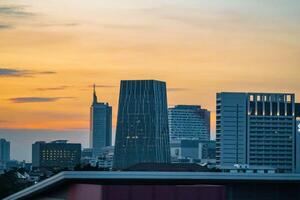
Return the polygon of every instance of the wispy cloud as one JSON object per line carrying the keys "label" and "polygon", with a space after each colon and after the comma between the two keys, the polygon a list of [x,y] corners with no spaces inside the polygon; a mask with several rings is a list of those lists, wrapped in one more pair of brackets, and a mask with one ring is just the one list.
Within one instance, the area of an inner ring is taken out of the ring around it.
{"label": "wispy cloud", "polygon": [[35,26],[42,27],[46,27],[44,28],[49,27],[72,27],[81,25],[78,23],[72,22],[70,23],[39,23],[33,25]]}
{"label": "wispy cloud", "polygon": [[[117,86],[113,85],[110,85],[100,84],[96,84],[96,88],[114,88]],[[93,87],[95,85],[88,85],[89,88]]]}
{"label": "wispy cloud", "polygon": [[51,71],[38,71],[32,70],[16,69],[4,68],[0,68],[0,77],[32,77],[38,75],[46,75],[54,74],[57,72]]}
{"label": "wispy cloud", "polygon": [[0,24],[0,30],[3,29],[9,29],[13,28],[13,26],[9,24]]}
{"label": "wispy cloud", "polygon": [[186,88],[168,88],[167,91],[170,92],[178,92],[187,91],[190,89]]}
{"label": "wispy cloud", "polygon": [[143,29],[147,30],[151,30],[153,27],[144,25],[136,24],[106,24],[102,25],[104,28],[115,29],[120,29],[124,30],[122,29],[131,30],[129,29],[134,30]]}
{"label": "wispy cloud", "polygon": [[0,15],[4,16],[15,17],[20,17],[33,16],[34,14],[34,13],[27,11],[24,9],[28,6],[20,6],[12,5],[14,6],[6,5],[0,5]]}
{"label": "wispy cloud", "polygon": [[8,99],[10,102],[15,103],[38,103],[53,102],[63,99],[74,99],[74,97],[18,97],[16,98],[12,98]]}
{"label": "wispy cloud", "polygon": [[34,90],[43,91],[51,91],[64,90],[71,87],[72,86],[63,85],[61,86],[53,87],[41,88],[37,88]]}

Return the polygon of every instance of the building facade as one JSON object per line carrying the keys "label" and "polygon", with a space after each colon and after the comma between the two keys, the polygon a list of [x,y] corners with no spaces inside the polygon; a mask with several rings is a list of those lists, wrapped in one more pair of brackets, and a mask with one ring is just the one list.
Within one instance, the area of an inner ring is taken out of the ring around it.
{"label": "building facade", "polygon": [[90,147],[91,149],[92,147],[94,156],[100,155],[102,147],[111,146],[112,142],[112,107],[107,103],[98,102],[95,89],[95,84],[94,86],[93,102],[90,109]]}
{"label": "building facade", "polygon": [[266,166],[273,167],[282,172],[293,172],[295,169],[295,145],[296,141],[295,134],[295,94],[263,93],[225,93],[217,93],[216,136],[216,152],[217,164],[222,167],[238,164],[246,164],[250,166]]}
{"label": "building facade", "polygon": [[171,156],[173,160],[174,161],[178,162],[178,160],[183,159],[192,159],[201,161],[207,160],[212,161],[210,160],[215,160],[216,145],[215,141],[210,141],[190,140],[181,140],[181,142],[179,143],[171,143]]}
{"label": "building facade", "polygon": [[168,118],[166,84],[165,82],[150,80],[131,80],[127,81],[121,81],[118,113],[114,159],[113,168],[118,169],[123,169],[139,163],[166,163],[170,162],[170,148],[169,141]]}
{"label": "building facade", "polygon": [[35,142],[32,146],[32,166],[35,168],[69,168],[71,169],[80,163],[81,157],[81,144],[73,143],[69,143],[68,144],[66,140],[59,140],[48,143],[44,142],[45,141]]}
{"label": "building facade", "polygon": [[10,159],[10,142],[4,139],[0,139],[0,161],[3,162],[8,162]]}
{"label": "building facade", "polygon": [[207,109],[202,109],[201,106],[187,105],[177,105],[168,109],[168,116],[170,135],[170,139],[171,143],[179,142],[182,140],[194,140],[209,141],[210,137],[210,113]]}
{"label": "building facade", "polygon": [[296,129],[295,127],[296,131],[296,172],[299,173],[300,173],[300,103],[296,103],[295,105],[295,109],[296,125]]}

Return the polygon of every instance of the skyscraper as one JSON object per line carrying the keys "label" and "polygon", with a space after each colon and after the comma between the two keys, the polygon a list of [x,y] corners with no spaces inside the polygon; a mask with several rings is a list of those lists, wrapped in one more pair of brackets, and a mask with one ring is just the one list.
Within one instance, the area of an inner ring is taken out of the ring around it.
{"label": "skyscraper", "polygon": [[182,140],[193,140],[208,141],[210,138],[210,113],[207,109],[202,109],[201,106],[187,105],[177,105],[168,109],[168,118],[169,122],[170,138],[171,142],[179,142]]}
{"label": "skyscraper", "polygon": [[0,139],[0,161],[6,162],[10,160],[10,142],[5,140],[6,139]]}
{"label": "skyscraper", "polygon": [[216,149],[217,164],[221,166],[231,166],[235,164],[245,164],[255,166],[268,166],[273,167],[283,172],[291,172],[295,170],[295,111],[295,94],[261,93],[224,93],[217,94]]}
{"label": "skyscraper", "polygon": [[166,83],[164,82],[153,80],[129,80],[125,81],[121,81],[119,101],[118,116],[115,147],[114,165],[114,169],[123,169],[138,163],[166,163],[170,162],[170,152],[168,126]]}
{"label": "skyscraper", "polygon": [[107,103],[98,102],[96,93],[95,89],[95,85],[94,84],[93,101],[93,102],[90,109],[90,146],[93,150],[93,154],[96,156],[100,154],[102,148],[107,146],[111,146],[112,134],[112,107]]}

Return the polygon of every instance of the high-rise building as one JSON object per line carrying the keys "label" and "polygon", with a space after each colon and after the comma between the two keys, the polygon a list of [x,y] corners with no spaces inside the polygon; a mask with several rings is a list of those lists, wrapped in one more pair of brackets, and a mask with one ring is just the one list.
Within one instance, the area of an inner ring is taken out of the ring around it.
{"label": "high-rise building", "polygon": [[296,121],[296,172],[299,173],[300,173],[300,117],[298,117]]}
{"label": "high-rise building", "polygon": [[114,169],[123,169],[138,163],[166,163],[170,162],[170,151],[168,125],[167,95],[166,92],[166,83],[164,82],[153,80],[131,80],[127,81],[121,81],[118,114],[116,135],[114,161],[113,165]]}
{"label": "high-rise building", "polygon": [[6,162],[10,160],[10,142],[4,139],[0,139],[0,161],[5,162]]}
{"label": "high-rise building", "polygon": [[296,103],[295,105],[295,109],[296,125],[296,172],[299,173],[300,173],[300,103]]}
{"label": "high-rise building", "polygon": [[67,143],[67,140],[58,140],[49,143],[43,142],[45,141],[35,142],[32,146],[32,166],[35,168],[72,168],[78,164],[80,163],[81,155],[81,144],[73,143]]}
{"label": "high-rise building", "polygon": [[202,109],[201,106],[187,105],[177,105],[168,109],[168,116],[170,135],[170,139],[171,143],[176,143],[182,140],[193,140],[208,141],[210,138],[210,113],[207,109]]}
{"label": "high-rise building", "polygon": [[228,93],[224,92],[217,94],[216,135],[216,152],[217,164],[221,166],[231,166],[237,164],[242,164],[254,166],[265,166],[274,167],[278,170],[284,172],[291,172],[295,170],[295,94],[259,93]]}
{"label": "high-rise building", "polygon": [[108,146],[111,146],[112,140],[112,107],[107,103],[98,102],[95,89],[95,85],[94,84],[93,102],[90,109],[90,146],[93,150],[93,154],[96,156],[100,154],[101,153],[101,149]]}

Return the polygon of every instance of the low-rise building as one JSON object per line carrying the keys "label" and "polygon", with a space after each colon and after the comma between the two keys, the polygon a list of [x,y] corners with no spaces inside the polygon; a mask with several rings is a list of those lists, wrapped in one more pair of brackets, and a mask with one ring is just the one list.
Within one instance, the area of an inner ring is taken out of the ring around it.
{"label": "low-rise building", "polygon": [[32,145],[32,164],[33,168],[72,168],[78,164],[80,163],[81,155],[81,144],[73,143],[67,143],[67,140],[59,140],[48,143],[44,142],[45,141],[39,142],[37,142]]}

